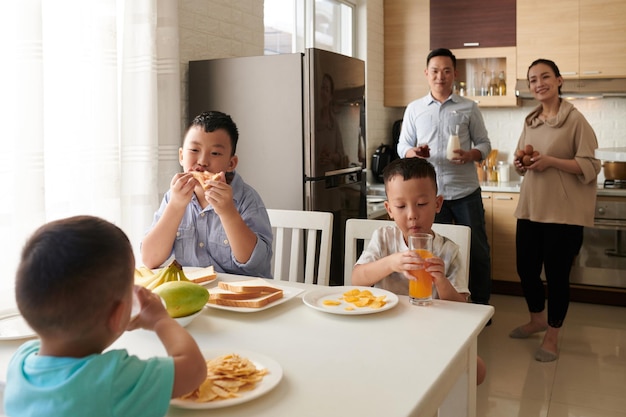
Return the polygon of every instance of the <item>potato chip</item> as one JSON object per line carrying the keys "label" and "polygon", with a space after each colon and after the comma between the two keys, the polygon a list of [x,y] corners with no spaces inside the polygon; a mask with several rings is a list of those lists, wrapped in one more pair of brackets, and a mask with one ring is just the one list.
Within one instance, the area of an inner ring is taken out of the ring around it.
{"label": "potato chip", "polygon": [[207,402],[239,397],[239,392],[254,389],[256,383],[262,380],[264,376],[268,373],[267,369],[257,369],[255,365],[246,358],[243,358],[236,354],[228,354],[213,359],[207,360],[207,377],[203,383],[194,391],[179,397],[182,399],[198,402]]}
{"label": "potato chip", "polygon": [[[343,297],[339,298],[352,305],[350,305],[344,308],[345,311],[353,311],[355,307],[361,308],[368,307],[376,309],[382,308],[386,303],[386,295],[378,296],[374,296],[370,290],[364,290],[362,291],[357,288],[354,288],[343,293]],[[336,306],[342,304],[338,301],[332,300],[324,300],[323,304],[327,306]]]}

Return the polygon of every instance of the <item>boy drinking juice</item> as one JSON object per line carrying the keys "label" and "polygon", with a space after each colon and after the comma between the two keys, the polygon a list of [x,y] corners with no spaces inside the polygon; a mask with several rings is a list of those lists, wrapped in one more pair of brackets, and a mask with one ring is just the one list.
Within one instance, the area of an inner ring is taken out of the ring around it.
{"label": "boy drinking juice", "polygon": [[[385,168],[383,175],[387,197],[385,208],[398,227],[382,227],[375,231],[369,245],[362,253],[353,270],[352,281],[354,285],[374,286],[402,295],[408,295],[408,280],[413,279],[412,272],[423,270],[430,274],[434,285],[433,297],[453,301],[467,301],[469,294],[467,278],[461,274],[461,261],[458,245],[449,239],[432,231],[435,214],[440,210],[443,198],[437,194],[437,187],[435,170],[429,162],[421,158],[396,159]],[[427,262],[408,246],[408,237],[420,233],[425,233],[432,236],[433,255]]]}
{"label": "boy drinking juice", "polygon": [[[470,295],[466,276],[461,273],[461,261],[458,245],[449,239],[432,231],[435,214],[441,209],[443,198],[438,193],[435,169],[429,162],[422,158],[396,159],[384,169],[383,176],[387,198],[385,202],[386,210],[397,226],[383,226],[374,232],[369,244],[362,253],[353,269],[352,278],[353,285],[379,287],[403,296],[409,294],[409,281],[415,279],[411,274],[421,270],[429,273],[434,287],[432,297],[452,301],[467,302]],[[425,259],[413,250],[409,249],[409,236],[424,233],[432,236],[432,256]],[[486,376],[486,366],[479,356],[477,362],[477,384],[481,384]]]}

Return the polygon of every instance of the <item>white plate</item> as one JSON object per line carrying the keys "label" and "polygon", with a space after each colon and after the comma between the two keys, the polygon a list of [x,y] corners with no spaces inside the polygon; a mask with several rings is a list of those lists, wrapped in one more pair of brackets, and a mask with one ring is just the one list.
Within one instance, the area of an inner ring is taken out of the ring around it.
{"label": "white plate", "polygon": [[17,309],[4,310],[0,311],[0,340],[16,340],[36,337],[36,334],[25,321]]}
{"label": "white plate", "polygon": [[[258,308],[246,307],[237,307],[220,305],[211,303],[207,303],[206,306],[217,309],[239,312],[248,313],[261,311],[270,308],[274,307],[281,304],[298,295],[304,291],[304,289],[297,288],[277,285],[272,283],[271,285],[283,290],[283,297],[275,301]],[[210,288],[209,291],[210,294]]]}
{"label": "white plate", "polygon": [[[379,288],[359,286],[334,286],[308,291],[303,297],[303,302],[308,306],[312,308],[323,312],[342,315],[359,315],[379,313],[390,309],[396,306],[399,300],[396,294]],[[359,289],[360,291],[369,290],[375,296],[379,296],[386,295],[386,304],[382,307],[378,309],[373,309],[369,307],[357,307],[352,304],[340,299],[344,293],[353,289]],[[324,300],[329,300],[340,301],[341,304],[336,306],[328,306],[323,304]],[[349,306],[354,307],[354,310],[348,311],[344,309]]]}
{"label": "white plate", "polygon": [[214,409],[227,407],[250,401],[267,393],[273,389],[280,381],[283,375],[283,370],[279,363],[272,359],[264,355],[253,352],[237,349],[228,350],[222,349],[215,349],[211,350],[203,351],[203,355],[207,359],[215,358],[225,354],[235,353],[242,357],[250,360],[259,369],[266,369],[270,372],[259,381],[253,390],[241,392],[240,397],[216,401],[206,402],[197,402],[188,400],[174,399],[170,400],[171,405],[179,408],[194,409]]}

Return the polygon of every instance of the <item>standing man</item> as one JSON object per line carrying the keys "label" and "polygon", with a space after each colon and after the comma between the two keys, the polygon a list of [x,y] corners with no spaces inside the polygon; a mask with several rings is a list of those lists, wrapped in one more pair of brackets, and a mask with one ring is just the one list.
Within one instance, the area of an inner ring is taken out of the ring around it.
{"label": "standing man", "polygon": [[[424,71],[430,87],[430,93],[424,97],[410,103],[405,110],[397,151],[401,157],[426,157],[435,167],[439,190],[444,198],[442,209],[434,218],[437,223],[454,223],[471,227],[470,272],[469,286],[472,302],[480,304],[488,304],[491,292],[491,274],[490,249],[486,234],[484,213],[479,182],[474,162],[483,160],[491,150],[491,145],[482,116],[475,102],[452,93],[456,72],[456,58],[449,49],[432,50],[427,57],[427,66]],[[449,136],[458,133],[461,148],[455,149],[451,159],[446,158]]]}

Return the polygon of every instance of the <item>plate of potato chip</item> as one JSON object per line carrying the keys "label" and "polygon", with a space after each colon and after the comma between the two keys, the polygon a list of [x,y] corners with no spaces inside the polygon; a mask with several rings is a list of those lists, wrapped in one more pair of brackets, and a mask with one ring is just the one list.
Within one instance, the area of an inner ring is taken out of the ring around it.
{"label": "plate of potato chip", "polygon": [[283,375],[282,367],[275,360],[258,353],[236,349],[229,350],[221,349],[202,351],[206,361],[208,374],[206,380],[193,392],[170,401],[171,405],[179,408],[192,409],[213,409],[231,406],[249,401],[259,397],[271,391],[280,381]]}
{"label": "plate of potato chip", "polygon": [[314,309],[328,313],[344,315],[359,315],[376,313],[388,310],[396,306],[399,300],[396,294],[382,289],[372,287],[352,286],[332,286],[324,288],[310,291],[303,296],[303,302],[308,306]]}

